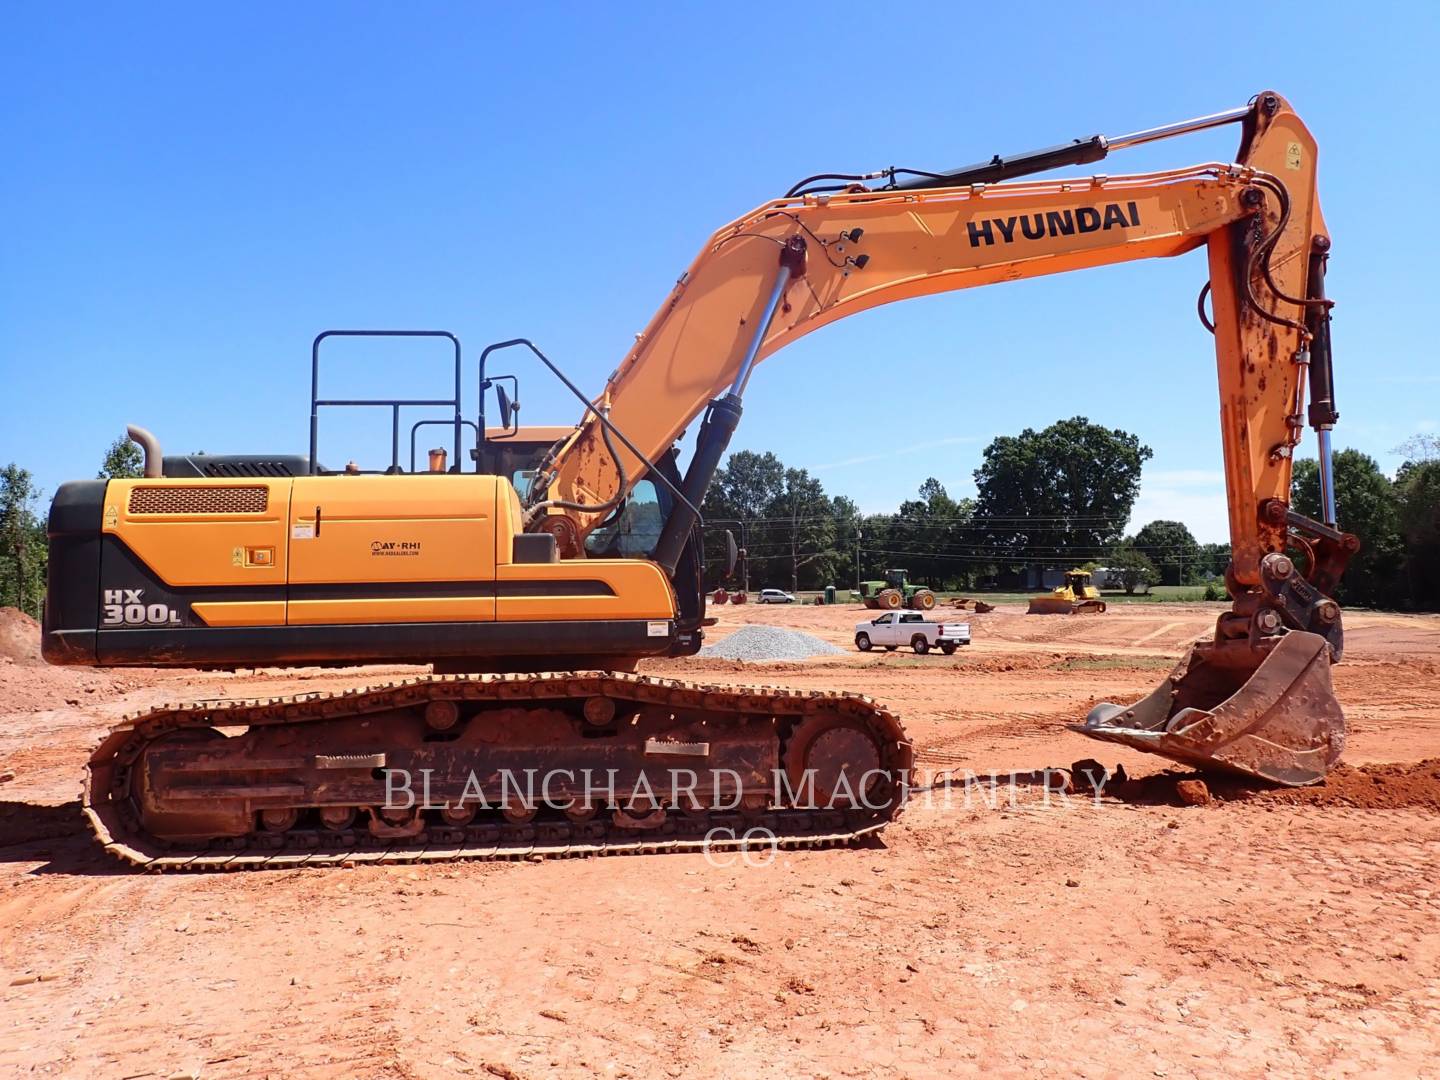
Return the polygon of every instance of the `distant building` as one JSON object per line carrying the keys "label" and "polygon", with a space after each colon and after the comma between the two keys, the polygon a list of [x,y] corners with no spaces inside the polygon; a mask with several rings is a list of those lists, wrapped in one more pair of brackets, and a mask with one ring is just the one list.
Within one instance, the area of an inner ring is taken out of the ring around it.
{"label": "distant building", "polygon": [[1053,589],[1064,584],[1066,570],[1051,568],[1039,568],[1027,566],[1020,576],[1020,588],[1026,590]]}

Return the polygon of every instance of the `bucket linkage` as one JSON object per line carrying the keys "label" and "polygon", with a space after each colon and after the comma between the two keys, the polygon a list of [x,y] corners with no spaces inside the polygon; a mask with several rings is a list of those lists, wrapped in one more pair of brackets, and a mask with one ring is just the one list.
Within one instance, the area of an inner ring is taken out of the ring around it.
{"label": "bucket linkage", "polygon": [[1346,728],[1344,714],[1334,694],[1329,667],[1340,659],[1344,641],[1339,606],[1315,585],[1332,586],[1339,575],[1334,559],[1346,560],[1359,547],[1352,536],[1344,538],[1342,552],[1322,551],[1328,558],[1311,563],[1325,569],[1307,581],[1287,556],[1274,552],[1262,558],[1260,589],[1239,594],[1234,609],[1219,618],[1214,640],[1197,643],[1157,689],[1133,706],[1099,703],[1075,730],[1091,737],[1149,752],[1201,769],[1221,769],[1289,787],[1318,783],[1344,750]]}

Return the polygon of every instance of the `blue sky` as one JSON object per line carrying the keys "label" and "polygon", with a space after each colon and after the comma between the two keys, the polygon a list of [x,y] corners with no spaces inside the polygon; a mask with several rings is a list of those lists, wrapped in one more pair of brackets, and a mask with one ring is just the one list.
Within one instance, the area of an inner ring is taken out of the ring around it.
{"label": "blue sky", "polygon": [[[170,450],[305,450],[310,338],[329,326],[454,329],[473,353],[490,340],[530,335],[585,387],[597,390],[712,229],[812,172],[903,165],[940,168],[1098,133],[1116,134],[1238,105],[1263,87],[1286,93],[1319,137],[1323,205],[1335,242],[1330,274],[1341,423],[1335,440],[1397,465],[1392,449],[1411,434],[1440,429],[1440,369],[1435,365],[1433,239],[1437,22],[1434,5],[1280,4],[1123,13],[1064,4],[985,9],[971,5],[526,5],[438,4],[10,5],[0,40],[0,207],[6,222],[0,269],[0,459],[29,466],[48,493],[63,479],[93,475],[105,447],[131,421],[151,427]],[[1078,413],[1137,433],[1153,448],[1135,518],[1180,517],[1205,541],[1225,534],[1213,353],[1192,312],[1206,267],[1195,255],[898,304],[826,327],[767,361],[753,378],[735,448],[771,449],[871,510],[891,509],[932,475],[963,496],[988,439]],[[444,360],[418,350],[346,354],[344,391],[428,394],[444,384]],[[1234,128],[1114,155],[1088,171],[1131,172],[1232,157]],[[328,428],[322,458],[383,465],[389,435],[377,414],[368,427]],[[570,422],[577,408],[542,372],[520,365],[526,422]]]}

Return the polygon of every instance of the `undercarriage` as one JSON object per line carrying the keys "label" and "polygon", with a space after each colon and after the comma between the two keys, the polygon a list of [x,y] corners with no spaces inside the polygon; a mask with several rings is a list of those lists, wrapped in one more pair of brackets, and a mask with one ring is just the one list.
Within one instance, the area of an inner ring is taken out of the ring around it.
{"label": "undercarriage", "polygon": [[154,870],[217,870],[348,863],[542,857],[763,846],[814,847],[849,843],[884,828],[902,808],[914,754],[896,717],[865,697],[849,694],[708,686],[615,673],[576,672],[555,674],[425,678],[335,695],[316,694],[266,701],[204,702],[154,710],[117,727],[92,756],[85,788],[84,811],[107,851],[130,863]]}

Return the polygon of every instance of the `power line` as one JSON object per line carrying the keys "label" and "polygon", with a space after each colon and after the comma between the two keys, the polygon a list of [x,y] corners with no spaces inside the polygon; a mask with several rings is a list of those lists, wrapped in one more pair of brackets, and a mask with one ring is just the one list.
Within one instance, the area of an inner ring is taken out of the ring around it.
{"label": "power line", "polygon": [[[924,561],[934,559],[983,563],[1093,561],[1105,559],[1117,553],[1112,549],[1063,548],[1043,549],[1028,547],[1002,552],[974,552],[960,553],[931,550],[898,550],[894,548],[860,547],[860,554],[888,558]],[[788,545],[757,549],[754,545],[746,549],[747,556],[753,560],[786,560],[793,556],[812,557],[829,555],[838,558],[849,558],[853,549],[843,546],[819,548],[809,547],[793,549]],[[1210,557],[1202,553],[1178,551],[1146,553],[1158,562],[1206,562]]]}
{"label": "power line", "polygon": [[969,515],[921,515],[875,514],[844,517],[817,512],[813,514],[799,515],[764,515],[736,518],[719,518],[728,521],[743,521],[747,526],[766,524],[785,524],[800,521],[830,521],[856,523],[863,525],[877,521],[934,524],[958,523],[962,525],[998,522],[1024,524],[1040,522],[1093,523],[1126,523],[1132,515]]}
{"label": "power line", "polygon": [[[1027,547],[1001,551],[964,551],[927,549],[861,548],[861,552],[921,560],[936,558],[965,558],[970,560],[995,562],[1049,560],[1102,560],[1114,557],[1117,553],[1115,549],[1079,548],[1039,548]],[[1206,562],[1211,557],[1202,552],[1174,550],[1161,552],[1145,551],[1146,557],[1160,563]],[[792,549],[789,545],[768,547],[752,545],[744,549],[751,559],[778,559],[791,557]],[[805,547],[797,550],[800,555],[833,555],[839,558],[849,558],[854,548],[841,544],[831,547]]]}

